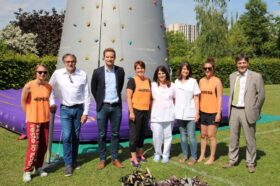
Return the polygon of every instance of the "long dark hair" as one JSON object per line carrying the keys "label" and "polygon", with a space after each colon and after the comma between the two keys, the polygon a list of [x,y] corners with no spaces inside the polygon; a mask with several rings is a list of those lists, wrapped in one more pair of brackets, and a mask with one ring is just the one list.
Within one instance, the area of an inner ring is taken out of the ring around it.
{"label": "long dark hair", "polygon": [[153,81],[157,82],[157,83],[159,87],[158,72],[160,71],[164,72],[166,76],[166,83],[167,87],[170,87],[171,83],[170,79],[170,75],[166,67],[164,66],[158,66],[155,71],[153,78]]}
{"label": "long dark hair", "polygon": [[187,70],[188,68],[189,73],[187,77],[186,78],[187,80],[190,76],[191,78],[192,72],[192,70],[190,65],[189,62],[181,62],[179,67],[177,71],[177,78],[180,80],[182,80],[183,77],[182,77],[181,73],[184,66],[186,66]]}

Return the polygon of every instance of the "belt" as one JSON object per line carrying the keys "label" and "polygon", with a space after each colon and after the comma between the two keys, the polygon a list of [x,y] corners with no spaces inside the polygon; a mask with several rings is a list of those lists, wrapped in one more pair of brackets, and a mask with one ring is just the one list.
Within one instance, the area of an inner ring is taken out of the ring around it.
{"label": "belt", "polygon": [[67,106],[67,105],[62,104],[60,105],[68,108],[75,108],[83,106],[83,104],[76,104],[71,106]]}
{"label": "belt", "polygon": [[239,109],[245,109],[245,107],[239,107],[234,105],[230,105],[234,108]]}
{"label": "belt", "polygon": [[111,103],[107,102],[102,103],[105,105],[108,105],[114,107],[119,106],[119,102],[115,102]]}

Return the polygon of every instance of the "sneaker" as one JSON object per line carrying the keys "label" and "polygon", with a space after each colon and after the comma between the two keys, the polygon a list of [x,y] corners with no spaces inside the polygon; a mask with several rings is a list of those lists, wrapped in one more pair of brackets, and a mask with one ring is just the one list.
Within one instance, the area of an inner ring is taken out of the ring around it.
{"label": "sneaker", "polygon": [[81,169],[81,164],[77,163],[76,162],[73,166],[73,168],[77,170]]}
{"label": "sneaker", "polygon": [[155,155],[153,159],[154,162],[159,162],[161,158],[161,156],[159,155]]}
{"label": "sneaker", "polygon": [[68,177],[72,176],[73,172],[73,170],[72,166],[66,166],[65,169],[65,176]]}
{"label": "sneaker", "polygon": [[133,167],[140,168],[140,164],[137,159],[132,159],[131,157],[130,162],[131,160],[131,164]]}
{"label": "sneaker", "polygon": [[48,173],[43,170],[42,168],[39,168],[35,170],[34,175],[37,175],[41,177],[45,177],[48,176]]}
{"label": "sneaker", "polygon": [[137,159],[140,163],[140,161],[143,162],[147,162],[147,160],[142,154],[141,156],[137,156]]}
{"label": "sneaker", "polygon": [[164,157],[164,159],[163,157],[161,162],[164,163],[164,164],[169,162],[169,158],[168,157]]}
{"label": "sneaker", "polygon": [[31,181],[31,172],[24,172],[23,177],[23,182],[26,182],[24,183],[29,182]]}

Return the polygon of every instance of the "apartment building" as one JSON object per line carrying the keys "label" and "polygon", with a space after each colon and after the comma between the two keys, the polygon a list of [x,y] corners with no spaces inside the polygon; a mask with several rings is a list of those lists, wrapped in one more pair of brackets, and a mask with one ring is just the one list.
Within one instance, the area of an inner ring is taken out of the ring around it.
{"label": "apartment building", "polygon": [[167,30],[168,31],[179,32],[183,33],[185,37],[188,41],[193,42],[195,41],[198,35],[198,30],[196,25],[181,24],[175,23],[177,24],[172,24],[168,25]]}

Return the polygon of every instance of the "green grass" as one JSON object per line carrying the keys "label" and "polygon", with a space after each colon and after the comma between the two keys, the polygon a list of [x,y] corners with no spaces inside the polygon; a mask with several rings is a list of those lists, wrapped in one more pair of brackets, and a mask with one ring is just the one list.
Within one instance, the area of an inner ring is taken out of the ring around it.
{"label": "green grass", "polygon": [[[273,121],[275,122],[257,125],[257,168],[255,174],[249,174],[245,166],[245,152],[246,148],[243,135],[241,137],[240,145],[241,149],[240,156],[240,160],[239,165],[227,171],[220,167],[227,161],[227,157],[229,137],[229,130],[223,130],[219,131],[217,137],[218,141],[217,154],[217,159],[214,165],[209,166],[199,163],[191,168],[184,164],[184,165],[178,163],[178,158],[182,156],[179,139],[174,139],[171,151],[171,161],[167,164],[155,163],[152,161],[153,155],[153,149],[152,144],[148,143],[145,146],[145,152],[149,162],[142,164],[142,169],[148,167],[157,180],[167,179],[174,175],[178,177],[192,177],[197,175],[203,180],[207,182],[211,185],[242,185],[246,186],[255,185],[279,185],[280,180],[280,176],[279,172],[280,168],[279,158],[280,150],[280,134],[280,121]],[[65,177],[63,164],[60,164],[53,169],[49,176],[45,178],[36,177],[27,185],[116,185],[120,185],[119,181],[120,177],[130,173],[134,170],[129,163],[129,148],[122,148],[120,151],[120,157],[126,167],[122,169],[118,169],[109,164],[104,170],[98,171],[96,168],[98,161],[98,154],[96,153],[81,155],[79,159],[82,164],[82,168],[74,172],[73,176],[69,178]],[[0,185],[24,185],[22,179],[23,167],[27,143],[24,141],[17,140],[17,135],[0,128]],[[280,85],[268,85],[266,88],[266,99],[262,113],[280,116],[280,112],[277,108],[280,103]]]}

